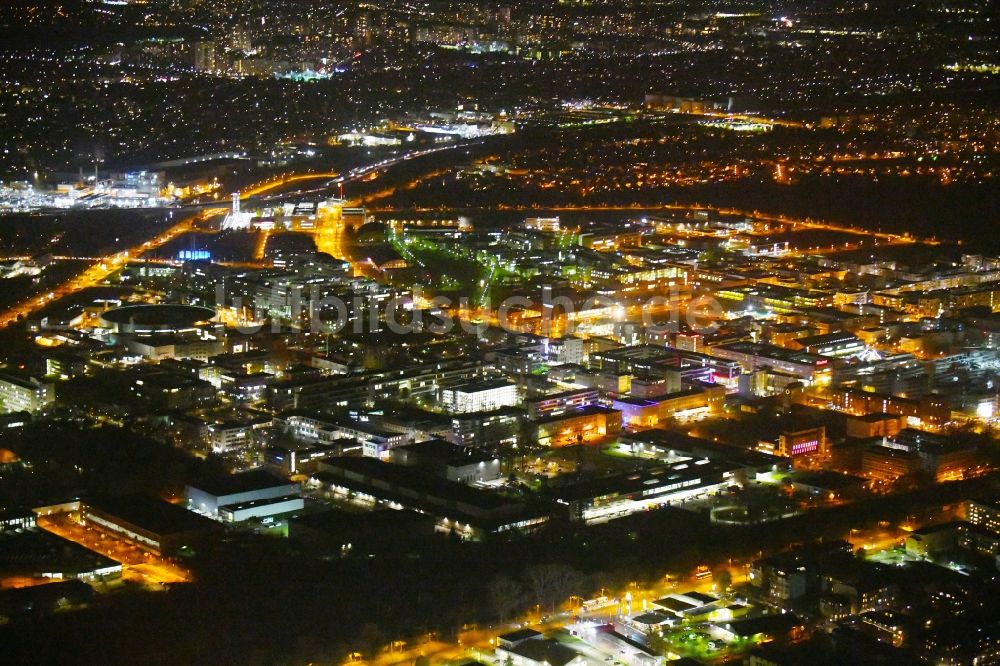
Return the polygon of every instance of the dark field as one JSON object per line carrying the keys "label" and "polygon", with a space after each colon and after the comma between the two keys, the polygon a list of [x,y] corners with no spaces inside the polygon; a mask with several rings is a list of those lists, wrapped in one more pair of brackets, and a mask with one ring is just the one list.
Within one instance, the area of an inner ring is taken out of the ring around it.
{"label": "dark field", "polygon": [[10,256],[28,256],[49,253],[59,256],[97,257],[113,253],[139,244],[175,222],[168,211],[158,210],[95,210],[37,214],[17,214],[0,216],[0,254]]}

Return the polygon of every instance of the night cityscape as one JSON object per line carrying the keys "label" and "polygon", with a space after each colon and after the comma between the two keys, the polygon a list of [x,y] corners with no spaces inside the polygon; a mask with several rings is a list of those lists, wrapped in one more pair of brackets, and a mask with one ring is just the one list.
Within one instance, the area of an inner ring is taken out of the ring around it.
{"label": "night cityscape", "polygon": [[1000,23],[993,3],[970,0],[697,0],[218,0],[9,0],[0,5],[0,662],[15,664],[354,664],[360,666],[1000,665]]}

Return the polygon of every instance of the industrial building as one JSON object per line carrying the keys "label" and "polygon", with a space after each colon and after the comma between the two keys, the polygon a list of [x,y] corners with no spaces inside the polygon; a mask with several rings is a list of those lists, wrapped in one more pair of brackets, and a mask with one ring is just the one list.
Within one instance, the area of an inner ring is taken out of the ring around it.
{"label": "industrial building", "polygon": [[518,500],[442,478],[422,469],[365,458],[340,457],[319,463],[320,471],[310,477],[310,483],[337,493],[368,499],[372,502],[410,509],[435,516],[438,530],[455,533],[464,538],[475,538],[486,533],[530,529],[548,522],[548,514],[531,510]]}
{"label": "industrial building", "polygon": [[299,493],[299,485],[279,478],[263,471],[250,471],[188,486],[185,490],[185,497],[189,508],[201,514],[228,522],[241,522],[253,518],[266,519],[300,510],[304,507],[304,501]]}
{"label": "industrial building", "polygon": [[83,522],[159,555],[173,555],[186,548],[194,548],[222,532],[221,525],[184,508],[150,496],[138,494],[98,500],[90,500],[81,507]]}
{"label": "industrial building", "polygon": [[828,444],[824,425],[787,430],[783,431],[776,437],[772,439],[765,439],[760,441],[757,448],[759,452],[786,458],[790,458],[805,455],[814,455],[825,456],[828,452]]}
{"label": "industrial building", "polygon": [[453,415],[451,425],[445,436],[448,440],[458,445],[484,447],[490,447],[505,444],[517,443],[524,415],[520,409],[507,407],[497,410]]}
{"label": "industrial building", "polygon": [[976,466],[978,457],[974,446],[949,441],[947,437],[905,427],[893,436],[875,439],[872,445],[863,453],[862,466],[865,474],[876,479],[891,480],[919,471],[925,472],[939,481],[962,479],[968,471]]}
{"label": "industrial building", "polygon": [[122,564],[90,549],[48,531],[31,527],[21,527],[0,532],[0,579],[20,577],[53,580],[104,581],[120,577],[122,570]]}

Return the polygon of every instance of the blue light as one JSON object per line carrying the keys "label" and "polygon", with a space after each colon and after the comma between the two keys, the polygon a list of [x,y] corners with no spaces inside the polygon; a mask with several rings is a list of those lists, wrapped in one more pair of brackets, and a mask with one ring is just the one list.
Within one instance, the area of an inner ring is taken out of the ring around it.
{"label": "blue light", "polygon": [[178,260],[184,261],[188,261],[211,260],[211,252],[204,250],[183,250],[178,253]]}

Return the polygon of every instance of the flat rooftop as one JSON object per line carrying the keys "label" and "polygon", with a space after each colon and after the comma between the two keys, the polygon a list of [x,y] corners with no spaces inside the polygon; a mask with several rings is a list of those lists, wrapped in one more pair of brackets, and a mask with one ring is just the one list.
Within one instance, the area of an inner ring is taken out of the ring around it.
{"label": "flat rooftop", "polygon": [[[283,504],[294,500],[303,501],[300,495],[288,495],[279,497],[255,500],[224,506],[219,509],[220,513],[227,513],[231,514],[240,511],[252,508],[262,507]],[[297,510],[299,509],[288,509],[285,513]]]}
{"label": "flat rooftop", "polygon": [[180,304],[138,304],[122,306],[102,313],[101,318],[108,322],[148,328],[163,329],[192,326],[198,322],[211,320],[216,314],[214,310],[206,307]]}
{"label": "flat rooftop", "polygon": [[204,530],[214,531],[220,528],[218,524],[182,507],[148,495],[136,494],[95,500],[89,500],[85,503],[88,508],[156,534],[172,534]]}
{"label": "flat rooftop", "polygon": [[728,351],[745,355],[810,365],[825,364],[829,363],[829,359],[819,355],[801,351],[796,351],[773,345],[748,342],[734,342],[720,345],[714,349],[722,351]]}
{"label": "flat rooftop", "polygon": [[697,481],[697,484],[682,487],[688,489],[722,482],[724,474],[739,469],[739,465],[723,461],[714,461],[703,458],[670,464],[660,464],[637,471],[621,473],[594,479],[588,479],[553,488],[551,492],[554,497],[564,501],[580,501],[615,495],[625,495],[642,492],[643,496],[652,497],[671,491],[656,492],[669,486],[679,490],[685,482]]}
{"label": "flat rooftop", "polygon": [[119,563],[72,541],[38,528],[34,528],[21,531],[11,531],[0,533],[0,576],[17,575],[35,576],[40,574],[58,572],[69,575],[76,575],[118,567]]}
{"label": "flat rooftop", "polygon": [[722,626],[737,636],[754,636],[759,634],[772,635],[778,635],[790,631],[793,627],[803,624],[802,620],[792,613],[781,613],[783,614],[763,615],[758,617],[736,620]]}
{"label": "flat rooftop", "polygon": [[541,632],[530,628],[523,628],[503,634],[498,637],[500,640],[514,643],[544,636]]}
{"label": "flat rooftop", "polygon": [[701,394],[706,391],[702,388],[695,387],[662,395],[655,398],[637,398],[624,395],[618,396],[614,398],[614,402],[624,404],[639,406],[654,406],[672,400]]}
{"label": "flat rooftop", "polygon": [[854,334],[847,332],[833,332],[835,333],[822,334],[804,337],[796,340],[797,343],[805,347],[846,342],[860,342],[860,339]]}
{"label": "flat rooftop", "polygon": [[514,384],[504,379],[488,379],[447,386],[443,390],[450,390],[465,393],[474,393],[515,386]]}
{"label": "flat rooftop", "polygon": [[262,470],[254,470],[252,471],[229,475],[191,484],[191,488],[202,491],[217,497],[232,495],[268,489],[297,485],[287,480]]}
{"label": "flat rooftop", "polygon": [[435,519],[431,516],[411,510],[379,509],[361,514],[335,509],[331,510],[294,516],[291,520],[293,530],[297,526],[332,535],[343,535],[349,538],[362,539],[377,533],[389,531],[402,535],[422,530],[428,533],[432,532]]}
{"label": "flat rooftop", "polygon": [[620,413],[620,411],[615,409],[604,407],[600,405],[590,405],[551,415],[547,415],[534,420],[533,423],[540,424],[554,423],[570,419],[591,416],[598,414],[611,414]]}
{"label": "flat rooftop", "polygon": [[391,484],[400,488],[417,491],[426,495],[469,505],[482,510],[491,511],[518,504],[516,501],[488,491],[473,488],[464,484],[443,479],[417,468],[384,462],[373,458],[351,457],[335,457],[320,464],[321,469],[326,471],[315,475],[321,479],[332,477],[339,479],[348,479],[352,477],[364,477],[378,484],[371,489],[374,494],[384,494],[386,484]]}
{"label": "flat rooftop", "polygon": [[495,460],[496,456],[490,455],[477,448],[457,445],[441,439],[433,439],[398,447],[394,451],[402,450],[406,453],[438,463],[450,466],[461,466],[483,462],[489,462]]}

